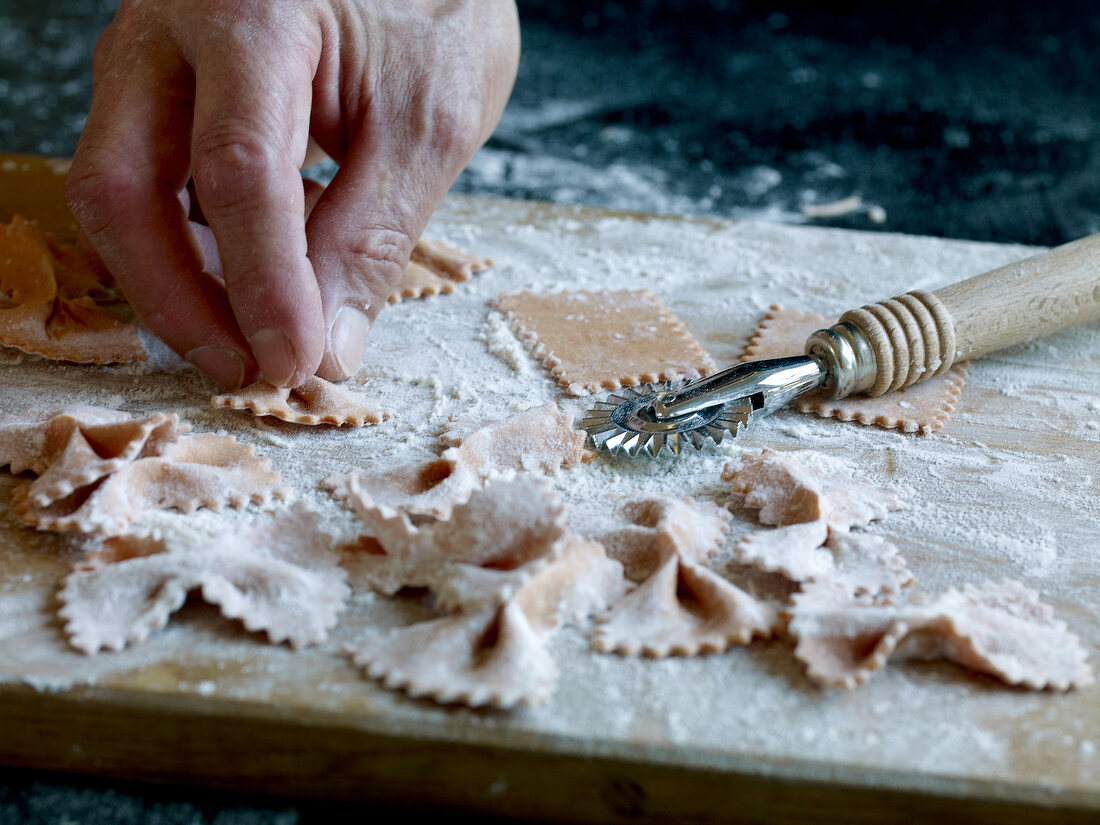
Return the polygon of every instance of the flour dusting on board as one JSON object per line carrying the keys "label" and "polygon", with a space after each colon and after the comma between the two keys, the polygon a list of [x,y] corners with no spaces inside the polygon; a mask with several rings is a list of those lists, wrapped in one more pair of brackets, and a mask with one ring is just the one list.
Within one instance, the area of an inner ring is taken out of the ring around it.
{"label": "flour dusting on board", "polygon": [[[558,689],[547,706],[505,714],[455,710],[403,699],[364,679],[342,651],[367,629],[398,627],[433,615],[419,599],[357,593],[325,643],[300,651],[270,644],[202,604],[187,603],[165,628],[130,650],[87,657],[68,646],[55,615],[58,586],[77,554],[66,539],[26,530],[5,504],[0,510],[0,679],[55,690],[86,683],[343,712],[383,728],[460,741],[503,742],[520,733],[552,736],[575,752],[630,755],[638,742],[675,750],[674,762],[782,774],[794,762],[828,777],[877,770],[1092,792],[1100,782],[1094,730],[1100,721],[1100,691],[1094,688],[1062,696],[1000,688],[948,664],[910,664],[888,668],[855,693],[814,688],[784,641],[761,642],[714,656],[654,661],[597,654],[588,649],[591,628],[561,630],[547,642],[559,670]],[[79,402],[135,413],[176,412],[200,433],[230,434],[270,458],[298,499],[318,514],[321,528],[341,540],[358,532],[352,515],[318,487],[330,474],[433,458],[446,422],[466,418],[496,419],[552,400],[579,419],[592,399],[567,398],[488,307],[496,295],[528,290],[649,289],[671,308],[720,367],[737,361],[759,317],[774,303],[827,315],[911,289],[933,289],[1032,253],[1028,248],[781,226],[611,217],[585,212],[529,224],[524,205],[456,199],[444,203],[427,234],[496,260],[496,266],[448,294],[388,306],[372,330],[363,369],[347,384],[395,411],[392,419],[362,430],[311,429],[206,407],[215,387],[148,336],[149,362],[120,368],[78,367],[7,355],[0,411],[49,410]],[[1084,643],[1094,667],[1100,655],[1100,579],[1094,575],[1100,530],[1100,328],[1092,324],[978,360],[947,427],[924,437],[779,412],[740,439],[677,459],[635,463],[601,458],[560,472],[552,480],[577,532],[596,531],[606,496],[668,493],[734,507],[729,536],[711,566],[738,571],[732,547],[757,524],[732,499],[721,468],[746,451],[797,450],[800,461],[906,491],[910,507],[864,529],[897,544],[922,592],[938,595],[954,585],[1012,578],[1039,592]],[[254,506],[240,513],[148,514],[134,528],[161,535],[212,535],[256,516]],[[0,502],[19,480],[0,474]]]}

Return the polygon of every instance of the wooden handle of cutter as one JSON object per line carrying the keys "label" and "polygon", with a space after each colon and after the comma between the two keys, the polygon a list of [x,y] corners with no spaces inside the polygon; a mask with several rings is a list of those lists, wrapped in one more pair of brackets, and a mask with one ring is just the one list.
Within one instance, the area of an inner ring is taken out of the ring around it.
{"label": "wooden handle of cutter", "polygon": [[864,394],[877,396],[941,373],[957,361],[978,356],[1079,324],[1100,319],[1100,233],[932,292],[916,291],[845,313],[840,319],[860,328],[877,357],[875,382]]}

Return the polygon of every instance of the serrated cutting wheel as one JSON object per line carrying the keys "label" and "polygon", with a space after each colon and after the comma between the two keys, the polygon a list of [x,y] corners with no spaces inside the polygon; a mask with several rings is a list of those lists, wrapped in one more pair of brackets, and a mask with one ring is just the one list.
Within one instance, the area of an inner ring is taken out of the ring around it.
{"label": "serrated cutting wheel", "polygon": [[581,422],[593,445],[602,452],[657,458],[664,450],[678,456],[686,445],[699,449],[709,442],[720,443],[726,436],[737,437],[756,420],[787,405],[798,396],[817,387],[829,390],[835,399],[857,394],[879,396],[944,372],[959,360],[973,358],[1078,324],[1100,320],[1100,235],[1094,235],[933,292],[915,291],[844,313],[837,324],[811,334],[803,356],[744,363],[678,387],[669,384],[622,389],[595,404]]}
{"label": "serrated cutting wheel", "polygon": [[664,449],[678,455],[685,445],[699,449],[710,440],[720,444],[727,433],[735,438],[751,423],[754,410],[751,401],[722,406],[715,406],[670,420],[657,418],[654,402],[662,397],[670,398],[675,395],[670,381],[661,387],[650,384],[623,389],[594,405],[583,420],[583,424],[596,448],[636,456],[643,453],[656,458]]}
{"label": "serrated cutting wheel", "polygon": [[655,388],[652,384],[621,390],[594,405],[581,422],[596,449],[635,457],[641,455],[657,458],[664,450],[678,456],[686,445],[698,449],[711,442],[720,443],[727,436],[738,437],[758,418],[781,407],[806,390],[821,385],[828,375],[817,359],[807,356],[740,364],[719,373],[676,387],[670,382]]}

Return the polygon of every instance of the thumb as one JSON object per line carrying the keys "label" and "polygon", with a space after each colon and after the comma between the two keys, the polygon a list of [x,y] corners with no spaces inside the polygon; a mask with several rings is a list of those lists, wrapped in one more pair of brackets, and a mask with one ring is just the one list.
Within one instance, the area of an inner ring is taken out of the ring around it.
{"label": "thumb", "polygon": [[326,380],[340,381],[358,372],[370,327],[402,277],[414,245],[451,180],[417,186],[414,175],[403,174],[360,145],[354,147],[312,211],[307,226],[309,253],[316,274],[326,327],[325,352],[317,374]]}

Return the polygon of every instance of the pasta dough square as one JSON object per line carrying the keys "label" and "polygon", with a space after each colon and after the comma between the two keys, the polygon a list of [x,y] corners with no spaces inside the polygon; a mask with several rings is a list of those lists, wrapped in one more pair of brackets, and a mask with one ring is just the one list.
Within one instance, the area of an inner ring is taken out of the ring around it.
{"label": "pasta dough square", "polygon": [[494,304],[535,357],[570,394],[581,395],[649,382],[697,378],[713,371],[714,363],[682,322],[648,289],[625,291],[587,291],[548,293],[523,292],[498,296]]}
{"label": "pasta dough square", "polygon": [[421,239],[415,246],[401,280],[388,297],[388,303],[398,303],[404,300],[422,298],[426,296],[453,292],[457,283],[463,282],[493,265],[493,261],[475,256],[441,242],[434,242]]}

